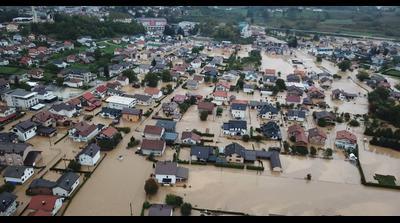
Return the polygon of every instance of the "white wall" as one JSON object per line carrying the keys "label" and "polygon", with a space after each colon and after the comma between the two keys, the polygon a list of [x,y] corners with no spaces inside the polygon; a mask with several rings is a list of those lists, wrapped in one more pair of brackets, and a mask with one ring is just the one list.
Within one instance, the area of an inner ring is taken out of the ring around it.
{"label": "white wall", "polygon": [[79,163],[82,165],[89,166],[93,166],[97,163],[100,158],[100,151],[98,151],[93,158],[85,154],[81,154],[79,157]]}
{"label": "white wall", "polygon": [[167,178],[171,179],[171,184],[175,184],[176,182],[176,176],[174,175],[156,175],[156,178],[158,183],[162,183],[163,178]]}

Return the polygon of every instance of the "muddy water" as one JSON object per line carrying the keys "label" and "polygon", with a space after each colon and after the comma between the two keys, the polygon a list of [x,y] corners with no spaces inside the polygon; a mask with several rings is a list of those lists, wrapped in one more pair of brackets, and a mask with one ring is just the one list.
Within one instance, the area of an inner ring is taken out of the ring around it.
{"label": "muddy water", "polygon": [[190,166],[190,178],[187,184],[191,185],[185,189],[180,187],[163,187],[159,194],[151,200],[153,202],[162,201],[167,193],[174,193],[183,197],[193,205],[203,208],[228,210],[235,211],[242,211],[250,214],[259,215],[277,214],[290,215],[396,215],[400,212],[399,203],[400,194],[396,191],[364,187],[359,185],[318,181],[307,182],[306,180],[282,176],[278,177],[274,176],[261,176],[253,172],[242,170],[233,170],[221,169],[213,167],[204,167]]}

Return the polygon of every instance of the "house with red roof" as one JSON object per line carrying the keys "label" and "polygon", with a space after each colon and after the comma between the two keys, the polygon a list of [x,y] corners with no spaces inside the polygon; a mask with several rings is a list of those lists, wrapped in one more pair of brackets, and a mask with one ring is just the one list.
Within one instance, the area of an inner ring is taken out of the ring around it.
{"label": "house with red roof", "polygon": [[187,98],[187,96],[186,95],[182,95],[178,94],[173,97],[173,101],[179,104],[182,104]]}
{"label": "house with red roof", "polygon": [[64,44],[64,49],[66,49],[70,50],[74,49],[74,44],[70,41],[64,41],[63,46]]}
{"label": "house with red roof", "polygon": [[304,128],[297,124],[295,124],[293,125],[288,127],[288,137],[295,137],[295,146],[298,146],[307,147],[308,143],[308,139],[306,136]]}
{"label": "house with red roof", "polygon": [[275,75],[276,74],[276,70],[274,69],[266,69],[265,71],[265,75]]}
{"label": "house with red roof", "polygon": [[161,139],[161,138],[165,131],[166,130],[162,127],[154,125],[146,125],[144,129],[143,134],[144,138],[149,139]]}
{"label": "house with red roof", "polygon": [[4,105],[0,105],[0,123],[2,123],[6,121],[15,117],[16,117],[16,109],[12,107],[9,107]]}
{"label": "house with red roof", "polygon": [[308,141],[312,144],[321,145],[325,145],[325,142],[327,138],[327,137],[326,133],[320,128],[317,127],[310,129],[308,131]]}
{"label": "house with red roof", "polygon": [[68,130],[69,137],[74,141],[79,142],[87,142],[93,138],[103,129],[104,125],[99,124],[99,125],[90,124],[84,121],[75,124],[72,128]]}
{"label": "house with red roof", "polygon": [[336,131],[336,137],[335,144],[337,148],[345,149],[347,150],[351,149],[355,149],[357,145],[357,136],[352,133],[346,130]]}
{"label": "house with red roof", "polygon": [[157,100],[157,99],[161,98],[163,94],[162,93],[160,89],[153,87],[147,87],[144,89],[144,93],[147,95],[152,96],[152,98]]}
{"label": "house with red roof", "polygon": [[201,142],[201,136],[193,132],[189,131],[184,131],[181,136],[181,140],[183,144],[193,145],[200,144]]}
{"label": "house with red roof", "polygon": [[100,139],[109,139],[109,140],[113,139],[114,136],[118,134],[118,130],[111,126],[107,127],[101,131],[98,137]]}
{"label": "house with red roof", "polygon": [[73,54],[68,56],[67,57],[66,61],[69,63],[75,63],[77,59],[76,57],[77,56]]}
{"label": "house with red roof", "polygon": [[28,55],[32,57],[35,57],[39,55],[39,51],[35,48],[32,48],[28,50]]}
{"label": "house with red roof", "polygon": [[297,95],[287,95],[286,99],[286,103],[290,104],[291,103],[296,104],[300,103],[301,99],[301,97]]}
{"label": "house with red roof", "polygon": [[227,101],[228,103],[228,93],[225,91],[215,91],[213,94],[214,99],[213,102],[214,103],[218,105],[221,105],[226,103]]}
{"label": "house with red roof", "polygon": [[39,68],[34,68],[36,69],[32,69],[28,71],[28,75],[30,78],[37,79],[42,79],[44,76],[44,70]]}
{"label": "house with red roof", "polygon": [[142,142],[140,149],[142,152],[142,154],[147,155],[153,154],[155,156],[162,156],[164,151],[165,151],[166,146],[166,142],[163,140],[158,139],[154,140],[147,139],[143,139]]}
{"label": "house with red roof", "polygon": [[20,64],[23,65],[27,66],[31,66],[33,62],[31,58],[29,57],[24,56],[24,58],[23,56],[20,60]]}
{"label": "house with red roof", "polygon": [[38,216],[55,216],[62,206],[63,198],[57,197],[59,196],[47,195],[37,195],[32,197],[27,208],[32,214],[29,215]]}
{"label": "house with red roof", "polygon": [[95,90],[95,94],[100,97],[103,98],[106,96],[107,90],[107,86],[105,85],[99,85]]}
{"label": "house with red roof", "polygon": [[224,91],[228,92],[230,89],[230,85],[231,87],[230,83],[223,81],[219,81],[216,85],[216,89],[214,90],[219,91]]}
{"label": "house with red roof", "polygon": [[210,102],[208,102],[202,101],[204,102],[199,102],[197,106],[200,114],[202,111],[206,111],[209,113],[207,114],[212,114],[213,110],[214,110],[215,104]]}

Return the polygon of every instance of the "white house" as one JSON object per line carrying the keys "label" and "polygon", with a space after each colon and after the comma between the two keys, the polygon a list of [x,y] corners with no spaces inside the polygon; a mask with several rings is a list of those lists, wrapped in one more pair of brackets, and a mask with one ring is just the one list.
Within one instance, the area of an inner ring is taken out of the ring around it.
{"label": "white house", "polygon": [[245,115],[247,106],[246,104],[234,103],[232,104],[231,105],[231,114],[234,119],[245,119]]}
{"label": "white house", "polygon": [[87,142],[93,138],[103,129],[104,125],[98,124],[100,125],[89,124],[86,122],[82,121],[76,124],[72,128],[68,130],[69,136],[69,137],[73,139],[73,141],[80,142]]}
{"label": "white house", "polygon": [[152,139],[156,140],[157,139],[161,139],[161,138],[164,134],[165,133],[165,129],[163,127],[152,125],[146,125],[144,129],[143,134],[144,138],[148,139]]}
{"label": "white house", "polygon": [[218,104],[216,105],[221,105],[226,103],[228,100],[228,93],[225,91],[215,91],[213,94],[214,98],[213,103]]}
{"label": "white house", "polygon": [[22,166],[8,166],[4,171],[3,175],[5,182],[9,182],[15,184],[22,184],[27,181],[30,177],[32,177],[34,173],[34,169],[32,167]]}
{"label": "white house", "polygon": [[163,94],[160,89],[151,87],[147,87],[146,89],[145,87],[144,93],[147,95],[152,96],[152,98],[156,100],[162,97]]}
{"label": "white house", "polygon": [[6,101],[8,106],[11,107],[15,107],[20,108],[26,110],[33,106],[38,105],[39,101],[37,97],[37,92],[29,92],[25,90],[21,89],[15,89],[9,91],[4,94],[5,101]]}
{"label": "white house", "polygon": [[253,93],[254,91],[254,87],[255,89],[254,85],[250,84],[244,84],[243,87],[243,92],[246,93]]}
{"label": "white house", "polygon": [[157,182],[161,184],[172,185],[173,185],[177,182],[179,182],[184,181],[188,179],[188,174],[189,172],[187,168],[179,167],[177,163],[164,161],[164,162],[161,161],[156,163],[155,174]]}
{"label": "white house", "polygon": [[136,100],[135,98],[118,96],[111,96],[106,99],[106,102],[108,102],[108,107],[110,108],[122,110],[124,108],[133,108],[136,104]]}
{"label": "white house", "polygon": [[339,148],[348,150],[351,149],[355,149],[357,145],[357,137],[352,133],[346,130],[340,130],[342,131],[337,131],[336,135],[335,146]]}
{"label": "white house", "polygon": [[23,141],[27,141],[28,140],[36,135],[37,126],[34,122],[27,120],[22,122],[21,122],[14,126],[15,127],[11,130],[17,135],[19,140]]}
{"label": "white house", "polygon": [[76,106],[66,103],[63,102],[63,103],[53,105],[49,110],[51,113],[63,116],[66,116],[70,118],[77,114]]}
{"label": "white house", "polygon": [[0,195],[0,216],[13,216],[16,211],[17,207],[17,201],[16,203],[17,196],[11,193],[7,192],[2,192]]}
{"label": "white house", "polygon": [[65,197],[69,197],[75,190],[79,184],[79,175],[75,173],[71,172],[65,172],[57,181],[57,186],[56,186],[52,189],[53,193],[54,196]]}
{"label": "white house", "polygon": [[142,154],[147,155],[154,154],[154,156],[162,156],[166,146],[166,142],[162,140],[155,140],[143,139],[142,141],[141,148]]}
{"label": "white house", "polygon": [[224,135],[237,136],[241,136],[247,134],[247,122],[242,120],[230,120],[229,122],[225,123],[224,122],[222,127]]}
{"label": "white house", "polygon": [[201,136],[196,134],[196,133],[191,132],[187,131],[183,132],[182,133],[181,140],[183,144],[192,145],[200,144],[201,142]]}
{"label": "white house", "polygon": [[198,57],[197,59],[194,59],[191,63],[192,68],[196,69],[201,67],[201,61]]}
{"label": "white house", "polygon": [[79,153],[78,154],[76,158],[81,165],[88,166],[94,166],[99,161],[100,157],[100,147],[96,144],[92,143],[85,148]]}
{"label": "white house", "polygon": [[118,78],[117,76],[117,81],[123,86],[129,85],[129,78],[125,76],[119,76]]}

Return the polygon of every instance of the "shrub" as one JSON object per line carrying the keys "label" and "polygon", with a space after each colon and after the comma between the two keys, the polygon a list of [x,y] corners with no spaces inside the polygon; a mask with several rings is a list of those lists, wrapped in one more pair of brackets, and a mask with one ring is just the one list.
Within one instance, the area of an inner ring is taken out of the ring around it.
{"label": "shrub", "polygon": [[79,171],[81,167],[81,164],[75,160],[71,160],[68,165],[68,169],[71,169],[73,171]]}
{"label": "shrub", "polygon": [[318,126],[322,127],[326,127],[328,124],[324,118],[321,118],[319,119],[317,125],[318,123]]}
{"label": "shrub", "polygon": [[263,137],[260,135],[256,135],[250,138],[254,139],[256,142],[260,142],[261,141]]}
{"label": "shrub", "polygon": [[313,156],[315,156],[317,153],[317,151],[315,147],[311,146],[310,150],[310,154]]}
{"label": "shrub", "polygon": [[147,195],[153,195],[157,193],[159,187],[157,183],[153,178],[148,178],[150,179],[146,180],[144,188]]}
{"label": "shrub", "polygon": [[165,199],[165,203],[169,205],[177,207],[181,206],[183,202],[183,198],[179,196],[171,194],[167,194]]}
{"label": "shrub", "polygon": [[356,120],[354,119],[350,121],[349,124],[350,126],[355,127],[361,126],[360,125],[360,123]]}
{"label": "shrub", "polygon": [[132,130],[128,127],[116,127],[117,130],[121,132],[125,132],[123,133],[127,134]]}
{"label": "shrub", "polygon": [[327,157],[331,157],[333,153],[333,150],[331,148],[327,148],[325,151],[325,156]]}
{"label": "shrub", "polygon": [[208,116],[208,112],[206,111],[202,111],[200,114],[200,120],[202,121],[206,121]]}
{"label": "shrub", "polygon": [[246,168],[246,169],[251,170],[264,171],[264,167],[260,166],[247,165]]}
{"label": "shrub", "polygon": [[191,215],[192,205],[189,203],[185,203],[187,202],[183,203],[180,209],[181,211],[182,216],[187,216]]}
{"label": "shrub", "polygon": [[223,112],[223,108],[222,107],[218,107],[216,113],[217,116],[221,116]]}
{"label": "shrub", "polygon": [[235,168],[236,169],[244,169],[244,165],[243,164],[227,163],[215,163],[214,165],[217,167]]}
{"label": "shrub", "polygon": [[308,154],[309,152],[307,148],[308,147],[298,146],[296,147],[296,151],[299,155],[303,155],[304,156]]}
{"label": "shrub", "polygon": [[5,184],[0,187],[0,193],[4,192],[8,192],[10,193],[14,191],[15,187],[16,186],[8,182],[5,183]]}
{"label": "shrub", "polygon": [[250,140],[250,136],[246,134],[242,136],[242,140],[245,142],[248,142]]}

